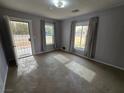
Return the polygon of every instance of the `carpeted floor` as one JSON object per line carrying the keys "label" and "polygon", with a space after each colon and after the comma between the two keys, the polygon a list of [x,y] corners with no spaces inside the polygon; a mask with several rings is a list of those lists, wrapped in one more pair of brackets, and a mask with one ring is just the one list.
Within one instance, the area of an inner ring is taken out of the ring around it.
{"label": "carpeted floor", "polygon": [[60,51],[56,51],[54,52],[48,53],[35,56],[35,57],[32,56],[18,60],[18,68],[9,68],[8,76],[6,86],[5,93],[124,93],[124,71],[123,71],[107,66],[91,61],[81,58],[77,56],[66,53]]}

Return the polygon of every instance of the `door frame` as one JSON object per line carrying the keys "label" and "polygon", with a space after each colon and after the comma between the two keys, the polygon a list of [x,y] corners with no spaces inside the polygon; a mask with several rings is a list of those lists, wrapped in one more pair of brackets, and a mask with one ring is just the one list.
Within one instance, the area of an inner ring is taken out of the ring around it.
{"label": "door frame", "polygon": [[[33,47],[32,40],[33,42],[32,34],[33,36],[32,31],[32,20],[21,18],[13,17],[9,17],[9,23],[10,29],[11,39],[12,37],[13,50],[15,54],[16,60],[20,59],[16,57],[18,56],[17,55],[14,47],[13,36],[11,29],[10,22],[11,21],[23,22],[27,22],[28,23],[29,33],[31,41],[30,40],[31,46],[32,56],[33,54]],[[23,57],[22,56],[22,58],[23,58]]]}

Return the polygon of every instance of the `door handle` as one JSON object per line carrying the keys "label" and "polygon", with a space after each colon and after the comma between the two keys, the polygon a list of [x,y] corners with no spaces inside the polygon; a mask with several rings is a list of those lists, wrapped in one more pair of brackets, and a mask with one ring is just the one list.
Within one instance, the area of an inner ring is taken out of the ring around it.
{"label": "door handle", "polygon": [[16,47],[14,44],[13,47]]}
{"label": "door handle", "polygon": [[30,41],[31,41],[31,38],[27,39]]}

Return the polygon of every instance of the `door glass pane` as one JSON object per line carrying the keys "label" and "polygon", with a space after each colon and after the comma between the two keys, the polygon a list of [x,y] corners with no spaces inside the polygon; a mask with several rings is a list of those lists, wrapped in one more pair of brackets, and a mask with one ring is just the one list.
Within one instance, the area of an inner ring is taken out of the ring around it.
{"label": "door glass pane", "polygon": [[25,57],[31,55],[32,55],[31,42],[30,36],[29,33],[29,23],[27,22],[14,21],[10,21],[10,26],[12,34],[13,41],[14,45],[14,48],[16,52],[17,58],[20,58]]}
{"label": "door glass pane", "polygon": [[46,24],[45,27],[46,40],[46,45],[49,45],[54,44],[54,25],[52,24]]}

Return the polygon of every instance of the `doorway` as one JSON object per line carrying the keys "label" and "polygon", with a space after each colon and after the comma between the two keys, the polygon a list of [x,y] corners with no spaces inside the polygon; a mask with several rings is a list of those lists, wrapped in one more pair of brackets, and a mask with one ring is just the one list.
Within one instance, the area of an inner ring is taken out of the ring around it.
{"label": "doorway", "polygon": [[18,59],[30,56],[32,55],[31,39],[30,34],[30,29],[29,22],[27,21],[10,20],[10,26],[12,37],[13,43],[14,47],[13,45],[14,48],[17,59]]}

